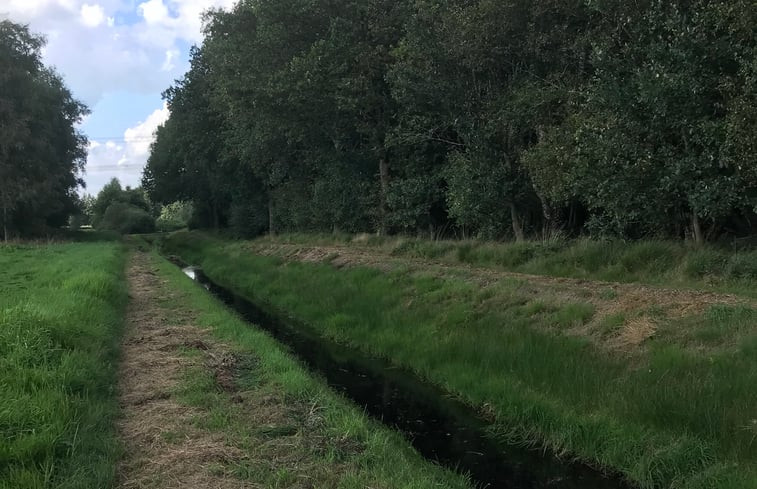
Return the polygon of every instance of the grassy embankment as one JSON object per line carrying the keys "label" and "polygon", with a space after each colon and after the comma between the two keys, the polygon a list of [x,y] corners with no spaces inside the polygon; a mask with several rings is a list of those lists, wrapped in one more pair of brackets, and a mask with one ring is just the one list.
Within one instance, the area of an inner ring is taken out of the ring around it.
{"label": "grassy embankment", "polygon": [[[267,399],[268,409],[275,409],[273,399],[283,397],[288,408],[303,406],[302,418],[291,426],[264,426],[248,421],[252,407],[234,400],[230,394],[219,388],[211,370],[201,367],[188,372],[179,392],[183,402],[207,412],[199,421],[203,427],[224,434],[226,441],[249,454],[232,471],[236,477],[270,487],[299,487],[303,478],[315,487],[332,487],[346,489],[363,489],[369,487],[462,489],[471,487],[463,477],[426,461],[398,434],[369,419],[363,412],[329,389],[323,382],[312,376],[272,338],[260,330],[251,327],[198,286],[187,279],[179,269],[157,256],[153,263],[160,278],[166,280],[174,295],[161,304],[178,315],[191,316],[196,325],[209,331],[220,341],[232,348],[240,363],[253,366],[237,372],[240,387],[255,399]],[[255,453],[261,450],[277,450],[265,440],[279,437],[284,440],[279,453]],[[290,436],[306,438],[304,454],[297,451],[302,442],[286,442]],[[284,463],[293,457],[300,460],[293,465]],[[203,352],[187,350],[189,356]],[[266,457],[280,462],[266,463]]]}
{"label": "grassy embankment", "polygon": [[285,244],[307,246],[346,246],[359,249],[374,250],[393,256],[425,259],[446,263],[495,268],[518,273],[629,283],[637,282],[668,287],[680,287],[739,293],[757,298],[757,250],[747,249],[735,251],[723,247],[709,245],[697,247],[678,242],[650,240],[635,242],[585,240],[568,240],[536,241],[517,243],[502,243],[471,240],[460,241],[442,240],[435,241],[401,237],[384,237],[372,235],[321,235],[291,234],[273,238],[259,238],[256,243]]}
{"label": "grassy embankment", "polygon": [[[671,314],[659,307],[599,316],[593,302],[529,292],[526,279],[510,277],[482,284],[456,276],[404,266],[388,272],[362,267],[336,269],[327,263],[301,263],[254,255],[255,243],[223,242],[195,233],[181,233],[166,241],[166,250],[203,267],[207,275],[255,300],[311,324],[325,335],[410,368],[493,416],[493,431],[503,438],[541,445],[622,473],[643,488],[757,488],[757,330],[754,326],[757,312],[749,306],[727,303],[711,305],[688,315]],[[681,278],[670,282],[706,287],[710,280],[686,273],[706,253],[665,244],[680,260],[666,267],[659,263],[666,255],[657,256],[658,244],[613,245],[584,242],[558,250],[546,251],[509,268],[587,278],[640,280],[663,284],[675,274]],[[630,314],[654,318],[657,332],[635,348],[619,350],[595,337],[580,334],[584,325],[599,322],[600,330],[610,333],[630,320]],[[711,271],[730,289],[755,290],[751,283],[729,266]],[[537,245],[485,246],[502,261],[520,247],[542,249]],[[749,255],[724,256],[725,263],[747,263]],[[606,302],[623,301],[612,289],[607,289]]]}
{"label": "grassy embankment", "polygon": [[0,489],[81,488],[109,487],[114,478],[118,447],[113,425],[117,410],[114,387],[119,336],[127,296],[123,272],[124,257],[123,246],[116,243],[69,244],[0,246]]}

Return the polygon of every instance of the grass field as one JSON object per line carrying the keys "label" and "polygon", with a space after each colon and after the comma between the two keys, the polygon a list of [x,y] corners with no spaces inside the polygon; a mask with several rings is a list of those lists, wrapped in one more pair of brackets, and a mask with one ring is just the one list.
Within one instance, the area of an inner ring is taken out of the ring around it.
{"label": "grass field", "polygon": [[[389,271],[357,266],[338,269],[326,263],[300,263],[252,254],[258,243],[224,242],[195,233],[181,233],[164,242],[165,250],[203,267],[210,277],[270,308],[311,324],[325,335],[410,368],[494,417],[493,430],[498,436],[525,443],[549,446],[558,452],[621,472],[641,487],[742,489],[757,487],[757,343],[756,311],[749,305],[726,302],[699,308],[679,316],[653,306],[643,311],[601,312],[593,301],[531,292],[526,278],[506,278],[483,283],[438,273],[430,264],[427,270],[398,266]],[[623,315],[642,314],[655,322],[658,331],[633,348],[618,349],[582,332],[590,326],[611,331],[632,319]],[[574,247],[592,248],[585,242],[537,259],[556,264],[536,270],[537,257],[510,268],[541,273],[564,270],[566,276],[611,279],[614,265],[583,267],[569,261],[565,254],[582,255]],[[707,288],[705,280],[681,275],[698,251],[683,251],[676,264],[649,266],[624,280],[665,283],[665,277],[680,276],[680,283]],[[649,253],[640,263],[655,261],[657,243],[639,244],[624,250],[618,244],[609,255],[619,257]],[[723,281],[746,290],[754,288],[747,277],[721,275]],[[623,300],[610,288],[602,300],[609,305]],[[726,262],[749,261],[742,255],[725,255]],[[660,289],[661,297],[673,293]],[[270,239],[264,246],[277,246]]]}
{"label": "grass field", "polygon": [[[248,454],[230,468],[236,477],[270,488],[301,487],[331,487],[345,489],[361,489],[373,487],[412,489],[438,488],[466,489],[471,487],[464,478],[425,460],[397,433],[368,418],[363,412],[329,389],[324,382],[312,376],[270,336],[244,322],[200,287],[186,278],[177,267],[156,256],[151,260],[159,277],[165,280],[174,295],[161,304],[171,318],[182,315],[192,317],[194,324],[212,333],[214,337],[232,349],[240,364],[251,366],[238,371],[241,396],[251,402],[236,403],[229,394],[218,388],[216,375],[200,362],[199,366],[187,372],[179,391],[181,401],[206,413],[197,420],[204,428],[224,434],[226,441]],[[276,409],[274,399],[282,399],[288,411],[303,406],[304,411],[296,416],[300,420],[274,423],[280,417],[270,411]],[[250,422],[250,414],[263,408],[271,425],[261,426],[259,422]],[[203,355],[202,351],[188,347],[184,354],[191,356]]]}
{"label": "grass field", "polygon": [[84,489],[109,487],[113,482],[119,450],[112,423],[117,413],[114,385],[120,328],[127,296],[123,273],[124,253],[122,245],[115,243],[74,243],[68,244],[0,246],[0,487],[4,489],[38,489],[47,488]]}

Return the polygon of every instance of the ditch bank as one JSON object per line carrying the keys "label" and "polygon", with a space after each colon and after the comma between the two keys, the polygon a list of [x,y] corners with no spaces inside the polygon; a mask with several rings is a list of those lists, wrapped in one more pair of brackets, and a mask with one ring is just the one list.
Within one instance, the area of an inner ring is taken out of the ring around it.
{"label": "ditch bank", "polygon": [[[751,320],[757,313],[744,305],[717,304],[683,321],[665,309],[645,306],[608,315],[587,297],[532,286],[527,277],[494,276],[482,283],[472,271],[440,269],[419,260],[409,264],[382,262],[376,257],[377,266],[340,266],[327,258],[314,263],[256,254],[257,241],[229,241],[197,232],[169,235],[158,244],[163,251],[199,265],[215,281],[282,318],[306,324],[316,335],[402,368],[460,400],[487,423],[487,432],[502,443],[547,449],[563,460],[577,460],[621,475],[642,489],[751,489],[757,486],[757,449],[753,408],[757,403],[757,364],[752,353],[757,340]],[[622,350],[604,347],[603,335],[616,336],[618,329],[648,317],[658,329],[637,348]],[[626,297],[620,291],[601,300],[622,303]]]}
{"label": "ditch bank", "polygon": [[546,451],[530,449],[514,444],[505,444],[495,439],[490,432],[488,422],[480,417],[468,406],[410,372],[393,366],[384,360],[367,356],[356,350],[322,337],[309,327],[292,319],[274,315],[268,308],[256,304],[211,280],[200,269],[177,262],[187,276],[197,282],[250,323],[263,328],[279,341],[287,346],[313,371],[323,376],[328,385],[354,402],[374,418],[402,433],[423,456],[444,466],[468,475],[477,487],[523,489],[551,488],[570,489],[624,489],[632,487],[617,477],[610,477],[583,464],[566,462]]}

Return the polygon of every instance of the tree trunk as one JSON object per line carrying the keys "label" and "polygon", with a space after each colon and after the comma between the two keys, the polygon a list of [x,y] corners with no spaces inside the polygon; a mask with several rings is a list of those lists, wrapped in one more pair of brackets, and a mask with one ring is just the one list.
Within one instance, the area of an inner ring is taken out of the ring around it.
{"label": "tree trunk", "polygon": [[269,190],[268,212],[269,228],[269,235],[273,236],[277,233],[275,231],[274,220],[274,209],[273,198]]}
{"label": "tree trunk", "polygon": [[525,236],[524,234],[521,220],[514,203],[510,203],[510,209],[512,225],[513,231],[517,242],[521,242],[525,241]]}
{"label": "tree trunk", "polygon": [[692,213],[692,227],[693,237],[696,244],[700,245],[704,242],[704,238],[702,230],[700,221],[698,216],[696,213]]}
{"label": "tree trunk", "polygon": [[219,215],[217,203],[215,199],[213,197],[211,207],[213,223],[213,227],[215,231],[218,231],[220,226],[219,219]]}
{"label": "tree trunk", "polygon": [[544,221],[542,235],[543,233],[543,239],[549,238],[554,230],[554,221],[553,210],[551,205],[546,198],[541,196],[537,194],[540,200],[541,204],[543,217]]}
{"label": "tree trunk", "polygon": [[379,235],[386,235],[386,221],[388,213],[387,196],[390,179],[389,172],[389,164],[387,160],[386,153],[382,149],[379,161],[380,193],[380,212]]}
{"label": "tree trunk", "polygon": [[7,217],[8,211],[7,206],[4,202],[3,205],[3,230],[4,242],[7,243],[8,241],[8,234]]}

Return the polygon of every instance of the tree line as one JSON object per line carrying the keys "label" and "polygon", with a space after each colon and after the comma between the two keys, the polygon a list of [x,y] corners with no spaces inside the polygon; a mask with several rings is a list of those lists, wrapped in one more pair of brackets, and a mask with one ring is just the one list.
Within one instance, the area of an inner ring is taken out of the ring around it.
{"label": "tree line", "polygon": [[530,236],[575,235],[687,238],[698,242],[751,234],[757,221],[757,6],[750,0],[320,0],[241,0],[232,10],[206,13],[204,43],[192,50],[190,70],[164,93],[172,115],[158,130],[143,178],[143,186],[155,202],[192,201],[195,226],[229,227],[241,236],[282,231],[334,231],[396,233],[522,240]]}
{"label": "tree line", "polygon": [[83,183],[80,176],[86,161],[88,141],[75,127],[88,112],[85,105],[75,99],[53,68],[45,66],[41,59],[41,51],[45,43],[43,38],[30,32],[28,27],[0,19],[0,218],[3,241],[16,236],[44,235],[52,228],[59,228],[67,223],[70,215],[77,212],[79,200],[76,190]]}

